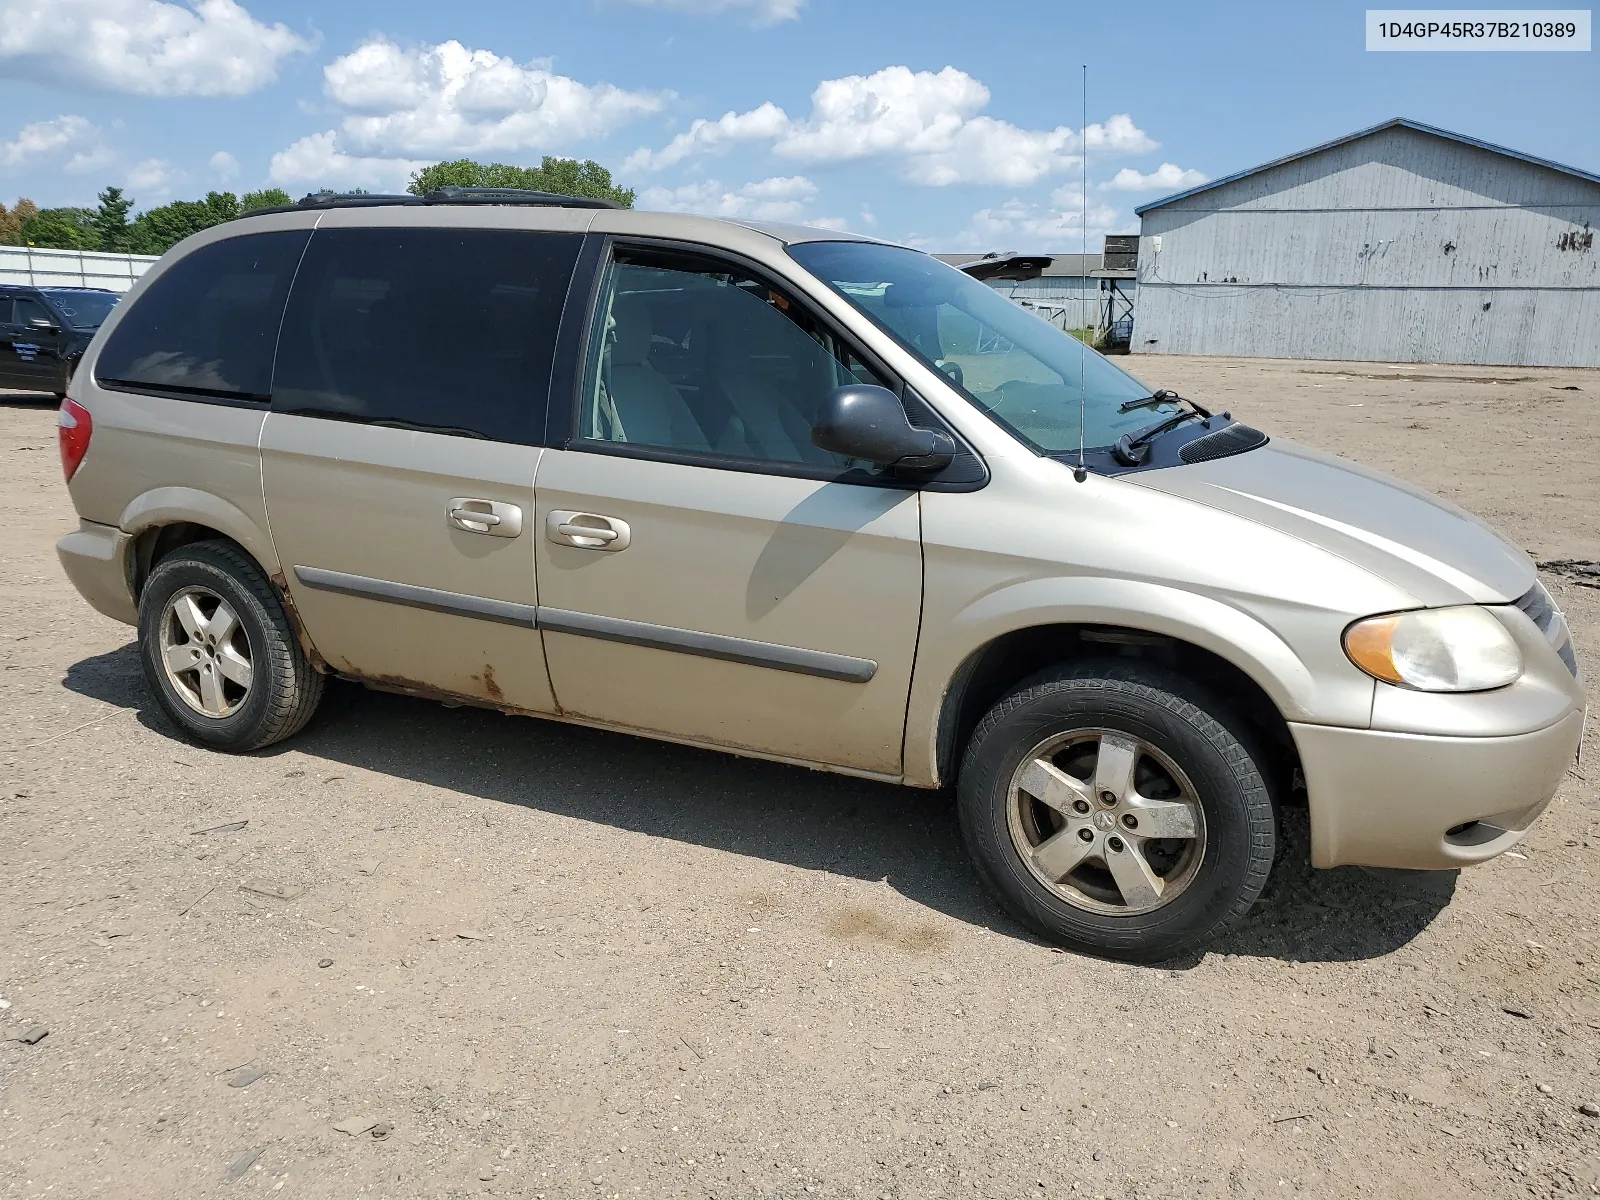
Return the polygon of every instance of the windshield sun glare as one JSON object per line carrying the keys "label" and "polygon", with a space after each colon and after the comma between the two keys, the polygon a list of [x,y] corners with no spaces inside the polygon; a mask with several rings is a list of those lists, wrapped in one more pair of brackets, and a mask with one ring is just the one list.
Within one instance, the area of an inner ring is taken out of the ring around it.
{"label": "windshield sun glare", "polygon": [[1176,403],[1161,401],[1121,411],[1127,402],[1151,397],[1151,390],[1071,335],[1021,308],[992,288],[920,251],[868,242],[808,242],[789,246],[790,256],[952,382],[972,403],[1037,452],[1047,455],[1075,454],[1081,444],[1100,449],[1178,409]]}

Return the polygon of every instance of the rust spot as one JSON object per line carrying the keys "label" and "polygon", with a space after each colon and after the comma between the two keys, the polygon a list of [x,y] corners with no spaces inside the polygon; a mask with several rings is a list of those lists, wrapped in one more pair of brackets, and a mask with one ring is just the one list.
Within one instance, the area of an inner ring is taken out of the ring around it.
{"label": "rust spot", "polygon": [[361,684],[372,690],[460,705],[497,710],[507,715],[546,716],[551,715],[504,704],[499,699],[500,688],[495,687],[496,700],[487,700],[482,696],[445,690],[421,681],[398,675],[366,673],[352,668],[338,672],[340,676]]}
{"label": "rust spot", "polygon": [[295,633],[297,639],[308,661],[314,669],[323,674],[331,674],[331,668],[328,662],[318,651],[312,642],[301,619],[288,588],[286,579],[282,572],[276,572],[269,576],[269,580],[277,593],[282,607]]}
{"label": "rust spot", "polygon": [[486,663],[483,669],[482,681],[489,698],[497,702],[503,700],[503,691],[494,678],[493,669],[491,664]]}
{"label": "rust spot", "polygon": [[926,953],[940,948],[949,941],[949,933],[930,923],[900,924],[871,909],[856,905],[847,905],[836,912],[828,921],[828,933],[839,939],[863,937],[913,953]]}
{"label": "rust spot", "polygon": [[1452,254],[1457,249],[1457,245],[1452,241],[1447,240],[1443,243],[1442,252],[1446,255]]}

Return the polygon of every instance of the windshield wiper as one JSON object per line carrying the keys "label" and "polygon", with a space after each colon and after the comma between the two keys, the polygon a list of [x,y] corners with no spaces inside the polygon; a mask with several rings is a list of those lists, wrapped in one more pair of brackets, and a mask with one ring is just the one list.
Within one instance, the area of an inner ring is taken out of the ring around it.
{"label": "windshield wiper", "polygon": [[1150,396],[1125,402],[1119,406],[1118,412],[1125,413],[1140,408],[1167,402],[1179,402],[1187,404],[1203,418],[1211,417],[1211,412],[1194,402],[1169,389],[1159,389]]}
{"label": "windshield wiper", "polygon": [[1148,457],[1149,443],[1162,434],[1188,421],[1198,419],[1208,420],[1210,415],[1186,410],[1133,434],[1124,435],[1118,439],[1113,448],[1113,456],[1126,466],[1140,466]]}

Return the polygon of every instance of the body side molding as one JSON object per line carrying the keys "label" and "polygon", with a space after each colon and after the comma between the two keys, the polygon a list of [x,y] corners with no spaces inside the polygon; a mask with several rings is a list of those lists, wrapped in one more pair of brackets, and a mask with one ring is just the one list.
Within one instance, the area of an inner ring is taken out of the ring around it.
{"label": "body side molding", "polygon": [[295,566],[294,573],[299,582],[310,588],[473,618],[699,656],[854,683],[867,683],[876,675],[877,663],[868,659],[717,634],[481,597],[306,566]]}

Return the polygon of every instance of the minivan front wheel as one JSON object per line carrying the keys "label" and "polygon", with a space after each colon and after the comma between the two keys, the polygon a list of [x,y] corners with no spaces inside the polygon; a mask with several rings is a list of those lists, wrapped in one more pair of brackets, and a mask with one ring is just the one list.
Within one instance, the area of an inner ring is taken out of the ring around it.
{"label": "minivan front wheel", "polygon": [[307,660],[277,596],[256,563],[231,543],[208,541],[186,545],[159,561],[139,595],[139,641],[144,672],[164,711],[190,739],[216,749],[239,752],[257,749],[294,734],[310,719],[321,697],[324,679]]}
{"label": "minivan front wheel", "polygon": [[1157,961],[1203,948],[1206,937],[1248,908],[1265,884],[1275,848],[1275,815],[1259,764],[1224,706],[1177,676],[1132,661],[1075,664],[1028,683],[1000,702],[980,723],[968,746],[960,777],[959,798],[964,835],[981,876],[1010,911],[1026,925],[1053,941],[1086,952],[1135,961]]}

